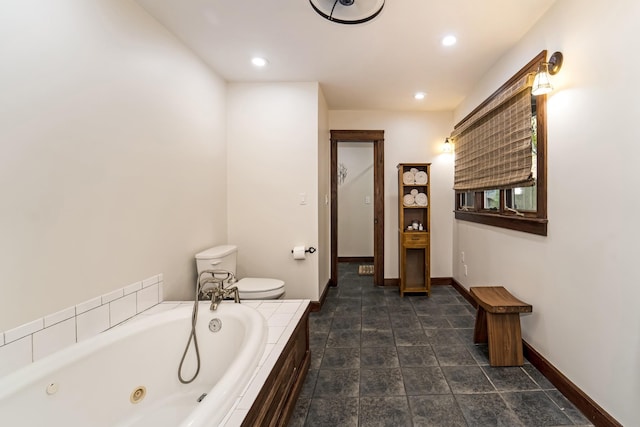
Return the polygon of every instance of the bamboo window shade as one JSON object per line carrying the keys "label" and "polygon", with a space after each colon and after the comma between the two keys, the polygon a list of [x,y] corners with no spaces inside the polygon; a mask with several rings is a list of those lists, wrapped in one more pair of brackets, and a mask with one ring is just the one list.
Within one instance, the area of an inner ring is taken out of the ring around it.
{"label": "bamboo window shade", "polygon": [[455,143],[455,160],[454,191],[473,191],[531,186],[535,184],[532,169],[532,118],[531,87],[534,74],[527,74],[494,95],[487,103],[465,120],[456,126],[451,136]]}

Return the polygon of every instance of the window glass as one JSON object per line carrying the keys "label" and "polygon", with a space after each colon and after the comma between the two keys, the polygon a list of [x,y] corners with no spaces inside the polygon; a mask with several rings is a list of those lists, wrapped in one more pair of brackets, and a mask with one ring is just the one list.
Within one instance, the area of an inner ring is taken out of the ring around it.
{"label": "window glass", "polygon": [[468,208],[466,209],[474,208],[475,204],[475,192],[471,191],[467,191],[467,192],[460,193],[460,207],[463,208]]}
{"label": "window glass", "polygon": [[484,209],[493,210],[498,210],[500,206],[500,190],[488,190],[483,192],[484,204]]}
{"label": "window glass", "polygon": [[537,211],[537,189],[536,185],[531,187],[515,188],[516,189],[506,190],[505,195],[505,205],[510,208],[519,211]]}

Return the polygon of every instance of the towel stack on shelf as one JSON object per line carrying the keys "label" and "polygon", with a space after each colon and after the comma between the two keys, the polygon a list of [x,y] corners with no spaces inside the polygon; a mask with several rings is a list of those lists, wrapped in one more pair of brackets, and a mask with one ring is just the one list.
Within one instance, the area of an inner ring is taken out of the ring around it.
{"label": "towel stack on shelf", "polygon": [[[428,177],[426,173],[415,168],[411,168],[410,170],[403,173],[403,181],[404,185],[426,185],[428,181]],[[420,192],[416,189],[412,189],[410,193],[403,196],[403,205],[408,207],[417,206],[424,207],[428,205],[428,200],[427,196],[424,192]]]}
{"label": "towel stack on shelf", "polygon": [[424,207],[428,206],[428,199],[426,193],[417,193],[416,195],[408,194],[404,196],[403,201],[403,205],[407,207],[417,206]]}

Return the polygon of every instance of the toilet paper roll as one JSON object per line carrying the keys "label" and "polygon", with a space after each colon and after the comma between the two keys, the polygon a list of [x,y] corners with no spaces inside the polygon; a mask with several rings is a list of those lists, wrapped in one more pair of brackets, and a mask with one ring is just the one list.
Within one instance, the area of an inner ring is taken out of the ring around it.
{"label": "toilet paper roll", "polygon": [[305,246],[295,246],[293,249],[293,258],[297,260],[302,260],[306,259],[306,250]]}

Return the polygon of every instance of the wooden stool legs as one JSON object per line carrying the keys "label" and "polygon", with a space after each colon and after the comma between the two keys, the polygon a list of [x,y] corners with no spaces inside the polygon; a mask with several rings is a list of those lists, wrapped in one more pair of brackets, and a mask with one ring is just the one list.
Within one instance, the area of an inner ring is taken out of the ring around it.
{"label": "wooden stool legs", "polygon": [[474,334],[474,343],[483,343],[488,341],[490,364],[492,366],[523,366],[523,353],[520,320],[519,313],[489,313],[480,306],[478,306]]}

